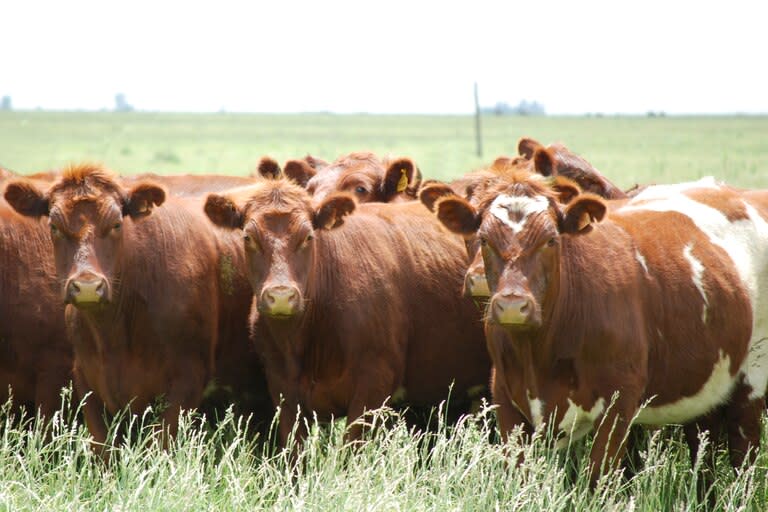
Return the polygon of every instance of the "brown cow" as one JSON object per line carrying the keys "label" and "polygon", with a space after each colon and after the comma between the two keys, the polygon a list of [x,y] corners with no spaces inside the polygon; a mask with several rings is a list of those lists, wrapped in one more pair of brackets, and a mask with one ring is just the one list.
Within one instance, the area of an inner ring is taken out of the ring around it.
{"label": "brown cow", "polygon": [[415,200],[421,181],[421,173],[412,160],[406,158],[382,159],[369,152],[356,152],[341,157],[329,165],[314,165],[306,160],[292,160],[286,163],[284,171],[286,176],[307,189],[318,203],[333,192],[347,192],[353,195],[358,203],[375,202],[394,202]]}
{"label": "brown cow", "polygon": [[209,193],[225,191],[232,188],[250,185],[258,181],[253,177],[221,175],[201,174],[159,175],[151,173],[140,174],[121,177],[121,181],[128,186],[144,181],[153,181],[164,186],[168,193],[180,197],[201,197]]}
{"label": "brown cow", "polygon": [[275,405],[284,399],[280,414],[280,439],[285,444],[299,407],[303,415],[314,410],[322,419],[345,414],[352,425],[346,434],[353,440],[361,434],[361,424],[353,422],[368,410],[381,406],[389,396],[405,394],[410,404],[436,404],[447,397],[450,384],[454,382],[454,397],[488,381],[490,364],[483,340],[480,315],[472,302],[459,296],[466,257],[461,239],[451,234],[418,202],[356,205],[351,195],[332,194],[315,207],[309,192],[287,180],[271,180],[235,196],[210,195],[204,209],[217,225],[243,233],[248,270],[254,292],[252,328]]}
{"label": "brown cow", "polygon": [[167,197],[163,188],[151,182],[140,182],[126,190],[118,180],[99,166],[85,165],[68,168],[46,193],[25,180],[8,183],[4,197],[17,211],[32,217],[49,216],[55,263],[66,308],[66,327],[74,348],[73,382],[81,398],[91,391],[84,408],[87,425],[96,442],[103,443],[107,434],[103,411],[114,414],[129,404],[132,411],[141,411],[162,396],[167,406],[162,416],[171,433],[175,432],[180,408],[196,408],[214,371],[216,352],[239,336],[246,337],[247,308],[238,292],[248,287],[241,270],[243,253],[238,237],[214,230],[202,212],[202,200]]}
{"label": "brown cow", "polygon": [[496,374],[492,386],[500,427],[505,434],[516,424],[540,425],[552,420],[564,446],[598,426],[591,454],[593,483],[598,477],[601,462],[615,463],[623,455],[625,432],[630,423],[647,424],[684,423],[695,456],[697,426],[710,429],[715,437],[722,422],[727,428],[731,463],[738,468],[749,448],[759,446],[761,417],[768,374],[768,192],[741,192],[709,180],[688,184],[649,187],[619,210],[608,211],[604,199],[588,193],[577,197],[564,207],[549,189],[525,174],[485,191],[474,207],[460,197],[444,197],[436,203],[437,215],[452,231],[479,238],[492,295],[486,322],[487,341]]}
{"label": "brown cow", "polygon": [[48,226],[39,221],[22,217],[7,204],[0,193],[0,353],[0,401],[6,402],[10,386],[16,404],[39,410],[42,416],[50,418],[60,405],[60,391],[71,380],[72,350],[66,339],[64,324],[64,307],[59,297],[59,288],[53,263],[47,256],[52,250]]}

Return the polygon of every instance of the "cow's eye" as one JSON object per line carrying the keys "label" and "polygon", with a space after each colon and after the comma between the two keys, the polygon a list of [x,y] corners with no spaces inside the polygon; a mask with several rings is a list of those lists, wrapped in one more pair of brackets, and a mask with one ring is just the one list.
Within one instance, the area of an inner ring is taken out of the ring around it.
{"label": "cow's eye", "polygon": [[488,246],[488,242],[487,239],[483,238],[480,238],[480,244],[482,247],[486,247]]}
{"label": "cow's eye", "polygon": [[366,188],[362,186],[358,186],[355,188],[355,192],[359,194],[365,194],[368,192]]}
{"label": "cow's eye", "polygon": [[59,237],[61,236],[61,232],[55,225],[51,224],[50,227],[50,231],[53,237]]}
{"label": "cow's eye", "polygon": [[243,236],[243,240],[247,243],[251,241],[252,238],[251,237],[249,234],[244,234]]}
{"label": "cow's eye", "polygon": [[121,222],[117,222],[112,226],[113,230],[118,231],[121,229],[122,225],[122,223]]}
{"label": "cow's eye", "polygon": [[303,249],[307,247],[314,239],[314,235],[310,233],[305,238],[301,244],[299,245],[298,249]]}
{"label": "cow's eye", "polygon": [[556,238],[552,238],[548,240],[546,245],[549,247],[553,247],[556,243]]}

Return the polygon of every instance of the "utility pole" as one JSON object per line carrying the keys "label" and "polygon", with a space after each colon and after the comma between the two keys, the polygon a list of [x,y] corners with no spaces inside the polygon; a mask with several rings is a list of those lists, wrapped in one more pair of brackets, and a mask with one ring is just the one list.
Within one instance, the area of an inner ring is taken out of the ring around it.
{"label": "utility pole", "polygon": [[476,143],[476,149],[478,157],[482,157],[482,147],[481,124],[481,116],[479,100],[478,87],[477,82],[474,82],[474,90],[475,112]]}

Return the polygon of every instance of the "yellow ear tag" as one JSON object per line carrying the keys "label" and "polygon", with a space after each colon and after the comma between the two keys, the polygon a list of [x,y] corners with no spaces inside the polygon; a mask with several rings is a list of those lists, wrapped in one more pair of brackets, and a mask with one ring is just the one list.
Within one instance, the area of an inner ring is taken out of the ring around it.
{"label": "yellow ear tag", "polygon": [[398,193],[403,191],[407,188],[408,182],[407,175],[406,177],[406,172],[403,168],[401,171],[401,176],[398,182],[396,191],[398,192]]}

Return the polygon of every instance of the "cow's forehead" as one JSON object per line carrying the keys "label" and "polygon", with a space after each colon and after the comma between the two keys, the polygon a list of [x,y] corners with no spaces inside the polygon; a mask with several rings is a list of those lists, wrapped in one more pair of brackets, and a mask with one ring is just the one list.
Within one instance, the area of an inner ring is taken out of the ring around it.
{"label": "cow's forehead", "polygon": [[545,196],[539,195],[531,197],[515,195],[501,194],[494,199],[488,210],[489,214],[497,219],[510,228],[516,234],[521,232],[530,218],[538,213],[546,212],[550,205],[549,199]]}

